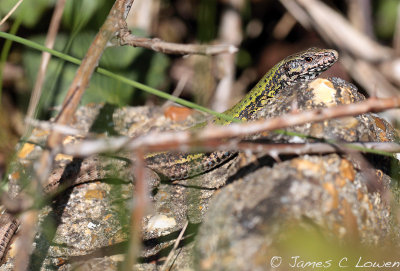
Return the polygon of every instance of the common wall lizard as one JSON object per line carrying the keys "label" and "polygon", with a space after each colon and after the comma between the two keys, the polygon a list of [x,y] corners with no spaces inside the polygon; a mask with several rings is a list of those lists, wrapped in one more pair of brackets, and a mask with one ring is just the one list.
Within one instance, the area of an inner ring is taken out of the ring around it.
{"label": "common wall lizard", "polygon": [[[329,49],[309,48],[309,49],[287,57],[278,63],[266,73],[244,98],[231,108],[222,113],[228,116],[244,121],[249,121],[254,119],[256,114],[266,103],[270,99],[281,89],[299,82],[311,80],[330,67],[338,60],[338,53],[334,50]],[[235,154],[235,152],[221,151],[217,151],[209,153],[198,153],[194,154],[182,153],[176,153],[172,155],[164,152],[160,153],[150,154],[146,157],[147,166],[153,170],[171,180],[182,179],[197,175],[210,170],[223,163]],[[232,122],[221,118],[214,118],[214,124],[226,125]]]}
{"label": "common wall lizard", "polygon": [[[243,99],[223,114],[242,121],[249,121],[254,119],[256,114],[266,103],[269,99],[273,98],[278,91],[283,88],[294,84],[298,82],[311,80],[330,67],[338,60],[338,54],[335,50],[325,49],[311,48],[309,49],[287,57],[278,63],[264,75],[261,79]],[[185,153],[171,153],[165,152],[146,155],[146,163],[149,168],[171,180],[178,179],[182,179],[197,175],[212,169],[223,163],[235,154],[235,152],[216,151],[209,153],[199,153],[195,154]],[[67,168],[55,169],[49,177],[47,184],[44,188],[45,193],[51,193],[58,189],[61,184],[65,187],[69,187],[81,183],[93,180],[105,178],[109,175],[106,168],[107,162],[103,158],[95,156],[83,160],[77,159],[67,166]],[[6,212],[0,216],[0,259],[3,258],[6,248],[10,241],[19,224],[17,220]],[[129,164],[125,161],[121,161],[113,164],[113,170],[123,170]],[[232,122],[221,118],[213,118],[214,124],[226,125]],[[118,165],[118,169],[114,167]]]}

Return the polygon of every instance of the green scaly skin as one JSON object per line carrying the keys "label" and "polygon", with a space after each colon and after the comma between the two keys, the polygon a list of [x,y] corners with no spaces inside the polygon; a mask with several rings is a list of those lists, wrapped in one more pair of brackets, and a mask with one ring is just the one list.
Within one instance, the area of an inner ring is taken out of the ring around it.
{"label": "green scaly skin", "polygon": [[[222,113],[230,117],[244,121],[254,120],[257,112],[266,104],[269,99],[273,98],[280,89],[301,82],[309,81],[313,79],[333,65],[338,60],[338,53],[334,50],[329,49],[309,48],[309,49],[287,57],[279,62],[264,75],[261,79],[244,98],[231,108]],[[237,153],[235,152],[216,151],[209,153],[197,153],[193,154],[180,152],[178,153],[172,153],[166,152],[150,154],[146,157],[147,166],[168,179],[172,180],[183,179],[198,175],[214,168],[223,163]],[[232,121],[216,117],[213,121],[215,124],[224,125],[230,124]],[[196,127],[205,126],[204,122]]]}

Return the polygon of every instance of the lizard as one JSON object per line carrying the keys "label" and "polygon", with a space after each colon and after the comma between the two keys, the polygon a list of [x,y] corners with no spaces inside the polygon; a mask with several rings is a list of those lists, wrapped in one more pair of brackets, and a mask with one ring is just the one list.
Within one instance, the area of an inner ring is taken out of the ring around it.
{"label": "lizard", "polygon": [[[212,122],[218,125],[228,125],[235,119],[242,121],[249,121],[254,120],[257,112],[266,105],[267,101],[273,98],[280,89],[302,82],[311,80],[332,66],[338,59],[337,51],[330,49],[311,48],[286,57],[270,69],[248,93],[245,97],[232,107],[224,112],[231,120],[215,116]],[[187,153],[181,152],[173,153],[165,152],[153,153],[145,155],[146,166],[162,176],[170,180],[186,179],[206,172],[222,164],[237,153],[230,151],[216,151],[209,153]],[[61,185],[66,188],[82,183],[108,177],[110,165],[103,157],[96,156],[83,159],[75,159],[66,167],[53,170],[48,179],[47,184],[42,188],[47,195],[57,191]],[[15,217],[5,211],[0,217],[0,260],[4,256],[11,239],[18,228],[19,222]],[[113,171],[122,171],[130,164],[125,159],[111,165]],[[207,124],[201,123],[198,128]]]}
{"label": "lizard", "polygon": [[[232,119],[230,120],[224,119],[220,117],[215,117],[212,122],[218,125],[226,125],[230,124],[233,118],[243,121],[247,121],[254,120],[257,112],[266,104],[268,100],[272,99],[280,89],[290,86],[299,82],[303,82],[311,80],[330,67],[337,61],[338,57],[337,51],[330,49],[322,49],[314,47],[289,56],[280,61],[267,72],[252,89],[248,92],[246,96],[231,108],[222,113]],[[196,153],[192,154],[181,152],[176,153],[172,155],[165,152],[149,154],[145,157],[147,166],[159,174],[170,180],[174,180],[185,179],[208,171],[218,166],[226,161],[236,154],[236,152],[224,151],[217,151],[209,153]],[[200,127],[205,125],[205,123],[200,123]]]}

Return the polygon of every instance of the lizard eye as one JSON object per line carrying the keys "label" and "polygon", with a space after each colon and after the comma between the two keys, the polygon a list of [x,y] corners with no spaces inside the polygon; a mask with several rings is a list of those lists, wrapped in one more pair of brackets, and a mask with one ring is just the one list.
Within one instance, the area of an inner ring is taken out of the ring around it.
{"label": "lizard eye", "polygon": [[305,57],[305,61],[309,63],[310,62],[312,62],[313,58],[311,57]]}

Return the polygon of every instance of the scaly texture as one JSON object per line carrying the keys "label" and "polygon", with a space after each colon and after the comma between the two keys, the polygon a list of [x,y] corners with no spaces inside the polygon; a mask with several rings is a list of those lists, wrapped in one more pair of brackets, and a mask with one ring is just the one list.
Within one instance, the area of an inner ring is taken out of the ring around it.
{"label": "scaly texture", "polygon": [[[244,121],[253,120],[256,114],[266,103],[269,99],[273,98],[280,89],[294,84],[300,82],[308,81],[313,79],[333,65],[338,60],[338,53],[334,50],[329,49],[309,48],[309,49],[287,57],[278,63],[266,73],[247,95],[239,102],[230,109],[223,113],[227,116]],[[210,170],[223,163],[236,154],[235,152],[217,151],[216,152],[191,154],[187,153],[173,153],[163,152],[151,154],[146,157],[147,165],[153,170],[171,180],[183,179],[203,173]],[[226,125],[232,122],[218,117],[213,120],[215,124]],[[204,124],[198,125],[203,126]]]}

